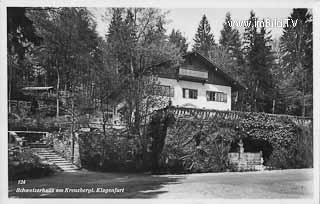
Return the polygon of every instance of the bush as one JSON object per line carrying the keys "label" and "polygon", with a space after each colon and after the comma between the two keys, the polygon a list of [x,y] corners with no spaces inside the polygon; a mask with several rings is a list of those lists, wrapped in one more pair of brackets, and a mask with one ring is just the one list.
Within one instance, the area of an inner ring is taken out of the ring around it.
{"label": "bush", "polygon": [[169,129],[164,149],[161,156],[161,170],[166,172],[175,173],[205,172],[216,172],[225,171],[228,166],[228,153],[230,149],[231,143],[236,136],[236,132],[225,124],[224,126],[220,126],[216,123],[203,124],[199,121],[183,120],[185,121],[178,121],[174,127],[174,128]]}
{"label": "bush", "polygon": [[29,131],[42,131],[49,132],[56,131],[60,128],[56,125],[56,121],[55,118],[44,118],[38,117],[37,119],[31,118],[25,118],[18,120],[9,120],[8,123],[8,130],[12,130]]}
{"label": "bush", "polygon": [[275,167],[284,169],[289,168],[313,168],[313,145],[312,128],[311,124],[307,126],[298,126],[298,130],[295,136],[295,140],[289,145],[285,147],[278,146],[278,148],[273,151],[271,155],[269,162],[268,160],[268,165]]}
{"label": "bush", "polygon": [[54,173],[54,169],[48,165],[46,164],[42,164],[37,156],[34,155],[30,149],[23,148],[19,146],[11,145],[10,143],[9,147],[9,151],[8,170],[9,180],[25,179],[30,178],[40,178],[40,177],[52,175]]}
{"label": "bush", "polygon": [[108,130],[105,135],[99,131],[85,132],[79,134],[79,141],[81,164],[84,168],[91,170],[103,171],[110,172],[133,172],[142,171],[143,167],[140,152],[141,154],[141,149],[138,145],[137,139],[128,133],[121,130]]}

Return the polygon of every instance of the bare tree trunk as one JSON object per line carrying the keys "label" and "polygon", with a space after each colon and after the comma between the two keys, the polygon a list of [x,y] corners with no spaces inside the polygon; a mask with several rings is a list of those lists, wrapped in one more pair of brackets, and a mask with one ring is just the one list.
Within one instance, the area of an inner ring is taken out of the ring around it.
{"label": "bare tree trunk", "polygon": [[[11,113],[11,106],[10,102],[11,98],[11,93],[12,87],[11,85],[12,81],[11,83],[12,79],[12,73],[11,68],[12,70],[12,65],[10,66],[9,64],[8,68],[9,68],[8,71],[9,80],[8,81],[8,113]],[[10,59],[10,62],[8,61],[10,64],[11,60]]]}
{"label": "bare tree trunk", "polygon": [[71,103],[72,107],[72,118],[71,133],[71,147],[72,153],[71,157],[72,159],[72,163],[74,163],[74,134],[75,126],[74,128],[75,124],[75,117],[74,110],[75,112],[74,105],[74,86],[72,86],[72,105]]}
{"label": "bare tree trunk", "polygon": [[57,66],[56,70],[57,68],[56,73],[57,71],[57,79],[56,94],[56,116],[58,119],[59,115],[59,97],[60,81],[60,76],[59,71]]}
{"label": "bare tree trunk", "polygon": [[[303,70],[302,86],[302,115],[304,118],[305,114],[305,75]],[[300,70],[302,67],[301,62],[300,64],[299,62]]]}

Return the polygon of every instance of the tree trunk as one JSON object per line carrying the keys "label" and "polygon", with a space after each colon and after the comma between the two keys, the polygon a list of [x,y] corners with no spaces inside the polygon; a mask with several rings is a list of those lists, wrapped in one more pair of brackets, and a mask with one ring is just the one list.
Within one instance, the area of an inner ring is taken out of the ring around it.
{"label": "tree trunk", "polygon": [[75,126],[74,128],[75,124],[75,116],[74,111],[75,113],[74,104],[74,86],[71,87],[73,87],[72,94],[72,118],[71,133],[71,145],[72,143],[71,148],[72,152],[71,156],[72,160],[72,163],[74,163],[74,136],[75,132],[74,134]]}
{"label": "tree trunk", "polygon": [[58,119],[59,115],[59,97],[60,81],[60,76],[58,68],[57,69],[57,79],[56,94],[56,116]]}

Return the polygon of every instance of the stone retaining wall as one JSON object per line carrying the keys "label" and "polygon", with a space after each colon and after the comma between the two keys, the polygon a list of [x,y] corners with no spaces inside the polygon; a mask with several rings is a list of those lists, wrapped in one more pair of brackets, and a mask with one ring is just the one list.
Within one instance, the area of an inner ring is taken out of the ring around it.
{"label": "stone retaining wall", "polygon": [[228,153],[229,164],[233,166],[234,166],[235,170],[240,171],[248,171],[253,170],[251,171],[263,170],[263,161],[262,152],[257,153],[241,152],[237,153]]}
{"label": "stone retaining wall", "polygon": [[53,134],[52,145],[54,150],[63,157],[71,162],[76,165],[80,167],[81,167],[81,163],[79,151],[78,135],[76,132],[74,135],[74,156],[72,159],[72,140],[71,133],[67,132],[63,133],[59,133]]}

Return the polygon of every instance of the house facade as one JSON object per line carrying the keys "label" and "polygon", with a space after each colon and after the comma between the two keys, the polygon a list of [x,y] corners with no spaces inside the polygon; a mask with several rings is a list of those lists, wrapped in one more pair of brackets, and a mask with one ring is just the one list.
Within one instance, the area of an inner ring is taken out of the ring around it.
{"label": "house facade", "polygon": [[183,56],[184,62],[180,67],[168,69],[161,69],[158,75],[159,87],[160,89],[164,89],[167,97],[169,97],[173,106],[203,109],[231,110],[231,93],[243,88],[240,84],[233,79],[216,66],[215,64],[197,52],[192,52]]}
{"label": "house facade", "polygon": [[[166,107],[170,102],[172,106],[181,107],[212,110],[231,110],[231,93],[243,88],[241,85],[221,70],[212,62],[197,52],[192,52],[183,56],[184,62],[178,67],[169,67],[166,63],[160,64],[154,67],[158,82],[155,86],[152,94],[154,101],[158,101],[156,106],[151,108],[151,106],[149,111],[160,109]],[[123,121],[121,119],[119,108],[126,106],[123,102],[113,107],[113,111],[106,112],[108,120],[107,123],[114,127],[123,127]],[[103,120],[102,116],[92,118],[91,124],[97,123],[101,129],[102,120]]]}

